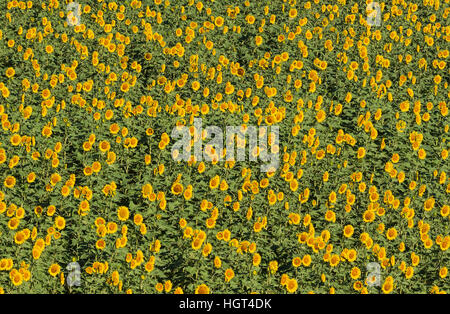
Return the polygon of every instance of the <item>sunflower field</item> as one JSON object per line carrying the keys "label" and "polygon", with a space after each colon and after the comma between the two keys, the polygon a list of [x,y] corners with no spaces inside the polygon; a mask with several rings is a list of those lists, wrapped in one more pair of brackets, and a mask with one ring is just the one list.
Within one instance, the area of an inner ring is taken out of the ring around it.
{"label": "sunflower field", "polygon": [[[80,0],[0,1],[0,293],[217,293],[346,293],[450,293],[449,121],[449,0],[395,0],[382,2],[343,0],[257,0],[237,1],[215,0]],[[175,140],[171,135],[174,127],[187,126],[192,134],[191,146],[208,136],[193,127],[195,118],[201,118],[204,126],[279,126],[279,168],[262,173],[259,162],[222,160],[226,150],[217,150],[214,161],[175,161],[170,150]]]}

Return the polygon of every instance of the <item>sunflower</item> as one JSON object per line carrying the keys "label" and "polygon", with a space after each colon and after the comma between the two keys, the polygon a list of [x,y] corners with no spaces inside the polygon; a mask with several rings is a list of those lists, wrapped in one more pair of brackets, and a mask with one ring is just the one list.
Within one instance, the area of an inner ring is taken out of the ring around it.
{"label": "sunflower", "polygon": [[66,224],[65,219],[63,217],[59,216],[57,216],[54,223],[56,228],[60,230],[64,229]]}
{"label": "sunflower", "polygon": [[282,274],[281,278],[280,283],[282,286],[285,286],[287,282],[289,279],[289,278],[287,274]]}
{"label": "sunflower", "polygon": [[7,176],[5,180],[4,181],[4,186],[8,188],[13,188],[15,186],[16,182],[16,178],[13,176]]}
{"label": "sunflower", "polygon": [[[183,233],[183,238],[191,238],[193,234],[192,228],[190,227],[186,227]],[[220,233],[219,232],[217,236],[220,241],[220,236],[218,236],[222,234]]]}
{"label": "sunflower", "polygon": [[206,243],[203,248],[202,250],[202,254],[205,258],[206,257],[211,253],[212,249],[212,245],[210,243]]}
{"label": "sunflower", "polygon": [[96,243],[96,245],[95,245],[97,249],[102,250],[106,247],[106,244],[104,240],[103,239],[99,239]]}
{"label": "sunflower", "polygon": [[162,292],[164,290],[164,286],[163,284],[158,282],[155,286],[155,288],[157,291],[158,292]]}
{"label": "sunflower", "polygon": [[299,257],[294,257],[292,261],[292,265],[297,268],[298,267],[302,265],[302,259]]}
{"label": "sunflower", "polygon": [[302,262],[305,267],[311,266],[310,265],[312,261],[312,259],[310,255],[308,254],[306,255],[304,255],[302,259]]}
{"label": "sunflower", "polygon": [[363,221],[367,223],[370,222],[374,221],[375,217],[375,213],[374,212],[370,210],[366,210],[363,214]]}
{"label": "sunflower", "polygon": [[329,200],[331,203],[335,203],[336,201],[336,193],[333,191],[332,191],[329,196]]}
{"label": "sunflower", "polygon": [[120,88],[121,91],[125,93],[129,91],[130,87],[130,84],[128,82],[124,82],[124,84],[123,82]]}
{"label": "sunflower", "polygon": [[97,161],[95,161],[92,165],[92,167],[91,167],[93,171],[93,172],[97,173],[101,170],[102,166],[101,168],[101,163]]}
{"label": "sunflower", "polygon": [[361,272],[359,268],[357,267],[353,267],[350,273],[351,278],[355,280],[359,278],[361,274]]}
{"label": "sunflower", "polygon": [[192,185],[188,185],[186,189],[183,194],[184,199],[187,201],[188,201],[192,198],[193,194],[192,189]]}
{"label": "sunflower", "polygon": [[16,210],[16,215],[17,219],[21,219],[24,218],[25,214],[25,212],[24,208],[20,207]]}
{"label": "sunflower", "polygon": [[353,235],[354,229],[352,225],[346,225],[344,228],[343,233],[346,238],[350,238]]}
{"label": "sunflower", "polygon": [[418,265],[420,261],[420,257],[413,252],[412,254],[411,252],[411,256],[412,266],[414,266],[414,267]]}
{"label": "sunflower", "polygon": [[192,88],[194,91],[198,91],[198,90],[200,87],[200,83],[198,81],[194,81],[192,84]]}
{"label": "sunflower", "polygon": [[203,242],[203,240],[198,238],[194,238],[194,239],[191,244],[192,248],[192,249],[197,250],[199,250]]}
{"label": "sunflower", "polygon": [[214,189],[218,187],[220,182],[220,177],[217,175],[215,176],[210,180],[209,185],[210,189]]}
{"label": "sunflower", "polygon": [[270,261],[269,264],[268,268],[271,274],[275,274],[278,269],[278,262],[274,260],[272,261]]}
{"label": "sunflower", "polygon": [[134,219],[133,217],[133,222],[138,226],[140,226],[143,222],[143,218],[141,214],[135,214]]}
{"label": "sunflower", "polygon": [[330,266],[335,267],[339,264],[340,260],[340,259],[339,255],[335,254],[333,254],[330,258],[329,263],[330,261]]}
{"label": "sunflower", "polygon": [[129,209],[125,206],[120,206],[118,209],[117,214],[118,212],[118,217],[120,221],[126,221],[129,217]]}
{"label": "sunflower", "polygon": [[53,216],[56,211],[56,207],[53,205],[49,205],[47,209],[47,215],[51,217],[52,216]]}
{"label": "sunflower", "polygon": [[222,27],[224,23],[224,21],[223,17],[219,16],[214,19],[214,24],[218,27]]}
{"label": "sunflower", "polygon": [[440,213],[442,217],[447,217],[449,215],[450,211],[450,206],[448,205],[443,205],[441,209]]}
{"label": "sunflower", "polygon": [[22,137],[18,134],[13,134],[13,135],[10,139],[10,141],[13,146],[17,146],[20,145],[21,141],[22,141]]}
{"label": "sunflower", "polygon": [[361,290],[363,287],[363,283],[360,281],[355,281],[353,285],[354,290],[358,291],[362,291]]}
{"label": "sunflower", "polygon": [[357,154],[357,158],[360,159],[364,157],[366,152],[365,153],[365,148],[363,147],[359,147],[361,148],[358,148]]}
{"label": "sunflower", "polygon": [[28,183],[32,183],[34,182],[36,178],[36,174],[34,172],[30,172],[32,173],[29,173],[27,177],[27,181]]}
{"label": "sunflower", "polygon": [[319,110],[317,114],[316,113],[316,118],[317,122],[321,123],[322,122],[325,120],[326,116],[326,114],[324,110]]}
{"label": "sunflower", "polygon": [[301,218],[299,214],[295,213],[290,213],[289,216],[289,223],[291,224],[298,225],[300,222],[300,218]]}
{"label": "sunflower", "polygon": [[296,279],[289,279],[286,284],[286,288],[289,293],[293,293],[297,291],[298,287],[298,284]]}
{"label": "sunflower", "polygon": [[6,70],[5,74],[8,78],[12,78],[15,74],[15,72],[14,68],[10,67]]}
{"label": "sunflower", "polygon": [[20,221],[20,220],[15,217],[11,218],[8,223],[8,227],[10,230],[14,230],[18,228]]}
{"label": "sunflower", "polygon": [[228,268],[225,272],[225,282],[229,282],[235,275],[233,270],[230,268]]}
{"label": "sunflower", "polygon": [[89,142],[87,141],[83,143],[82,147],[84,151],[90,151],[92,147],[92,144]]}
{"label": "sunflower", "polygon": [[386,238],[387,236],[388,240],[394,240],[397,236],[397,230],[393,227],[394,228],[389,228],[386,233]]}
{"label": "sunflower", "polygon": [[439,275],[442,279],[443,278],[447,277],[448,271],[447,267],[443,266],[445,267],[442,267],[439,271]]}
{"label": "sunflower", "polygon": [[253,230],[258,233],[259,232],[262,230],[263,226],[261,222],[258,221],[254,223]]}
{"label": "sunflower", "polygon": [[261,257],[259,253],[255,253],[253,256],[252,260],[253,266],[257,267],[257,265],[258,267],[261,261]]}
{"label": "sunflower", "polygon": [[226,191],[228,188],[229,187],[228,184],[225,179],[222,179],[221,184],[220,182],[220,186],[219,186],[221,191]]}
{"label": "sunflower", "polygon": [[221,260],[219,256],[215,256],[214,261],[214,267],[219,268],[223,265],[222,264]]}
{"label": "sunflower", "polygon": [[348,251],[347,260],[350,262],[354,262],[356,260],[357,256],[357,251],[353,249],[351,249]]}
{"label": "sunflower", "polygon": [[178,195],[182,193],[184,188],[183,189],[183,185],[178,182],[176,182],[172,185],[171,190],[172,194],[177,195]]}
{"label": "sunflower", "polygon": [[430,211],[434,208],[435,200],[432,196],[431,198],[427,199],[424,203],[424,210],[426,211]]}
{"label": "sunflower", "polygon": [[19,271],[15,271],[10,273],[10,277],[14,286],[18,286],[22,284],[23,282],[23,277],[21,273]]}
{"label": "sunflower", "polygon": [[20,231],[15,234],[14,239],[15,243],[19,245],[23,244],[26,240],[27,239],[24,232],[22,231]]}
{"label": "sunflower", "polygon": [[414,271],[413,267],[409,266],[406,268],[405,275],[406,279],[408,279],[412,278],[413,274],[414,274]]}
{"label": "sunflower", "polygon": [[172,282],[169,280],[167,280],[164,284],[164,288],[165,292],[170,292],[172,289]]}
{"label": "sunflower", "polygon": [[208,218],[206,221],[206,225],[208,229],[211,229],[215,227],[216,223],[216,219],[211,217],[212,218]]}
{"label": "sunflower", "polygon": [[335,213],[331,210],[328,210],[325,214],[325,219],[330,222],[335,222],[336,218],[336,217]]}
{"label": "sunflower", "polygon": [[210,289],[206,284],[202,284],[198,286],[197,286],[195,290],[195,294],[208,294],[210,293]]}
{"label": "sunflower", "polygon": [[51,276],[55,277],[60,273],[61,267],[57,264],[56,263],[52,264],[49,268],[48,271]]}
{"label": "sunflower", "polygon": [[418,158],[422,160],[426,158],[426,152],[422,147],[420,150],[419,148],[418,154]]}

